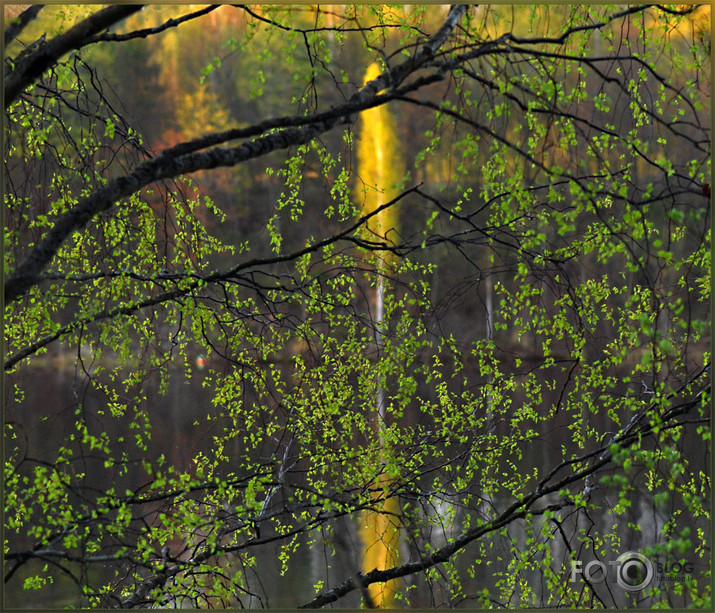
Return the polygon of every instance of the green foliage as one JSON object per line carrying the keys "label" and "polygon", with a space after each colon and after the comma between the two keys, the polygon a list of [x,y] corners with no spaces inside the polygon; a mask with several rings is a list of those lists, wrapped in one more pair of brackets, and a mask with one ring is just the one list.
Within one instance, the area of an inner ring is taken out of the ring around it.
{"label": "green foliage", "polygon": [[[45,594],[70,576],[77,580],[72,603],[81,606],[225,607],[267,606],[258,577],[275,567],[276,580],[298,576],[300,603],[356,574],[370,555],[357,527],[374,517],[383,530],[377,546],[396,549],[386,526],[400,526],[401,554],[370,564],[382,571],[421,559],[418,571],[379,577],[358,598],[383,598],[381,587],[401,580],[396,602],[401,606],[600,607],[628,605],[630,594],[570,577],[574,561],[608,561],[633,548],[659,563],[692,563],[696,569],[679,583],[657,579],[640,597],[650,607],[709,606],[710,475],[702,453],[709,445],[710,230],[704,186],[710,182],[709,137],[700,80],[709,82],[705,50],[694,42],[704,10],[685,17],[657,7],[621,14],[610,6],[539,7],[473,7],[445,47],[402,83],[404,87],[435,70],[448,77],[342,120],[337,129],[229,170],[203,165],[195,176],[170,176],[120,199],[68,236],[30,291],[5,305],[6,397],[4,492],[6,579],[28,593]],[[361,86],[415,53],[446,18],[441,7],[223,7],[210,27],[197,19],[146,41],[147,51],[87,50],[61,62],[6,110],[4,272],[11,274],[67,213],[150,158],[148,151],[281,115],[297,125],[313,111],[334,108]],[[97,74],[116,75],[118,57],[153,70],[167,113],[141,138],[98,84]],[[70,392],[49,410],[38,406],[33,382],[53,371]],[[330,572],[309,575],[307,556],[321,548]],[[62,23],[72,15],[63,6],[50,15]],[[130,26],[146,26],[153,19],[145,11]],[[219,143],[208,155],[235,144]]]}

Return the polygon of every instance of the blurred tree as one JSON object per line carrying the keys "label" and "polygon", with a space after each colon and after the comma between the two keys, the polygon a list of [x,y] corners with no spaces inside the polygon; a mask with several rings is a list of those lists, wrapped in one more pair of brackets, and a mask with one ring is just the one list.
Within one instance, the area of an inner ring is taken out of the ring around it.
{"label": "blurred tree", "polygon": [[[5,368],[5,604],[31,602],[96,607],[191,607],[380,605],[382,587],[401,579],[394,605],[500,607],[710,607],[710,112],[710,7],[640,5],[624,8],[580,4],[536,7],[487,6],[50,6],[5,12],[4,248]],[[360,525],[365,518],[389,531],[389,557],[361,568]],[[601,562],[610,576],[600,584],[583,568]],[[640,560],[644,586],[621,570]],[[50,384],[57,387],[57,402],[37,399]],[[375,430],[376,397],[382,416]]]}

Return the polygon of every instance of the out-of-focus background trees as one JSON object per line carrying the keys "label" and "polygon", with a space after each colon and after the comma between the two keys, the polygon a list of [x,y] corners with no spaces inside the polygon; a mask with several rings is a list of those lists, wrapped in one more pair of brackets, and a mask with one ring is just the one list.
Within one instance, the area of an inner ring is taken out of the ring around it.
{"label": "out-of-focus background trees", "polygon": [[[95,5],[5,5],[4,242],[5,308],[5,602],[6,606],[345,606],[598,607],[709,606],[710,538],[710,7],[507,6],[148,6],[113,20],[54,57],[54,41],[105,13]],[[624,579],[610,563],[626,552],[641,552],[653,564]],[[595,560],[613,572],[603,582],[578,570]]]}

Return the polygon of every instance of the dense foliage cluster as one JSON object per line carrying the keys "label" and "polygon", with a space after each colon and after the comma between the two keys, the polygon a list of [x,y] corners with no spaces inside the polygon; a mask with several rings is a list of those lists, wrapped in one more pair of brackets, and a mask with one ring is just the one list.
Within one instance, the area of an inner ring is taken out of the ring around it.
{"label": "dense foliage cluster", "polygon": [[[473,607],[710,607],[710,7],[553,5],[549,6],[131,6],[5,7],[4,246],[4,436],[5,604],[104,607],[468,606]],[[647,557],[652,571],[647,577],[596,577],[583,569],[594,561],[618,574],[614,561],[631,551]]]}

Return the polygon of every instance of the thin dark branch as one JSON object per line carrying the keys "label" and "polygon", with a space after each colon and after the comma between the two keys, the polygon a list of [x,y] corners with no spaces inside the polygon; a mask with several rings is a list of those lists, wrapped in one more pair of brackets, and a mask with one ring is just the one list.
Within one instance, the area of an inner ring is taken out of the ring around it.
{"label": "thin dark branch", "polygon": [[612,22],[628,16],[643,12],[656,5],[648,4],[634,6],[614,14],[604,21],[597,23],[572,27],[567,29],[559,37],[531,37],[533,38],[517,37],[510,33],[504,34],[504,40],[509,40],[518,44],[550,44],[561,45],[573,34],[584,31],[597,30],[602,28]]}
{"label": "thin dark branch", "polygon": [[122,34],[106,33],[98,35],[87,41],[87,44],[99,42],[121,42],[141,38],[146,38],[152,35],[158,34],[167,30],[178,26],[186,22],[203,16],[221,7],[223,5],[212,5],[177,18],[173,18],[157,26],[134,31]]}
{"label": "thin dark branch", "polygon": [[39,78],[43,73],[54,65],[64,55],[69,52],[80,48],[88,44],[92,37],[141,9],[144,5],[114,5],[100,10],[68,30],[45,42],[17,62],[10,71],[6,73],[4,80],[4,104],[6,109],[16,100],[22,92]]}
{"label": "thin dark branch", "polygon": [[[610,446],[615,444],[624,449],[639,443],[643,437],[652,435],[655,429],[648,423],[640,432],[633,432],[593,451],[574,461],[582,464],[590,457],[599,456],[598,460],[546,487],[544,485],[546,480],[542,480],[533,492],[516,500],[504,510],[493,520],[483,525],[470,529],[437,551],[423,556],[417,561],[383,570],[376,569],[365,574],[361,573],[355,578],[351,577],[334,587],[319,594],[298,608],[319,608],[338,600],[355,589],[375,583],[380,583],[421,572],[447,561],[456,553],[472,542],[517,520],[536,515],[541,515],[548,511],[556,511],[574,504],[570,499],[565,498],[558,502],[541,508],[533,509],[533,505],[548,495],[561,491],[568,486],[583,481],[598,472],[612,461],[612,455],[608,451]],[[678,428],[683,426],[683,422],[671,421],[675,414],[668,414],[661,428]],[[708,370],[707,366],[695,375],[694,379]],[[548,479],[561,467],[557,467],[549,473]],[[696,403],[688,403],[690,409]]]}
{"label": "thin dark branch", "polygon": [[[393,250],[389,244],[363,242],[351,235],[373,217],[395,204],[411,193],[419,193],[419,185],[405,191],[374,210],[364,215],[344,230],[291,253],[263,258],[254,258],[241,263],[223,272],[219,271],[204,276],[190,275],[192,281],[185,285],[129,305],[124,305],[94,313],[81,319],[68,323],[19,351],[4,362],[4,369],[9,370],[19,362],[64,336],[91,323],[133,314],[147,308],[177,299],[190,294],[201,286],[234,278],[243,271],[256,267],[295,261],[305,255],[316,252],[329,245],[344,241],[358,243],[365,248],[376,250]],[[160,273],[153,281],[187,279],[187,275],[165,274]],[[66,277],[67,281],[82,281],[97,278],[93,275]],[[133,276],[128,273],[106,273],[107,278],[126,276]]]}
{"label": "thin dark branch", "polygon": [[[287,32],[294,32],[304,34],[319,32],[325,32],[338,31],[342,33],[353,32],[370,32],[379,29],[403,29],[405,26],[401,24],[383,24],[371,26],[353,27],[334,26],[330,27],[298,28],[282,24],[257,13],[247,6],[239,4],[234,4],[230,6],[241,9],[255,19]],[[409,26],[410,29],[425,37],[427,36],[424,32],[413,26]]]}
{"label": "thin dark branch", "polygon": [[[273,151],[307,143],[321,134],[330,130],[352,113],[387,102],[390,97],[379,93],[388,88],[396,89],[411,74],[425,65],[445,42],[467,9],[464,5],[451,8],[444,24],[432,38],[412,57],[386,71],[368,83],[345,103],[324,115],[325,119],[316,119],[305,126],[272,132],[233,148],[215,148],[208,151],[188,155],[184,152],[198,146],[197,141],[167,150],[154,159],[141,164],[131,173],[115,180],[84,199],[58,219],[48,233],[36,246],[16,271],[6,279],[4,293],[6,304],[16,300],[38,282],[38,276],[54,257],[63,243],[73,232],[82,228],[95,216],[109,209],[118,201],[159,180],[195,172],[199,170],[233,166],[265,155]],[[428,81],[419,80],[406,89],[410,90],[421,86]],[[434,78],[444,78],[441,73]],[[205,146],[205,139],[198,139]]]}

